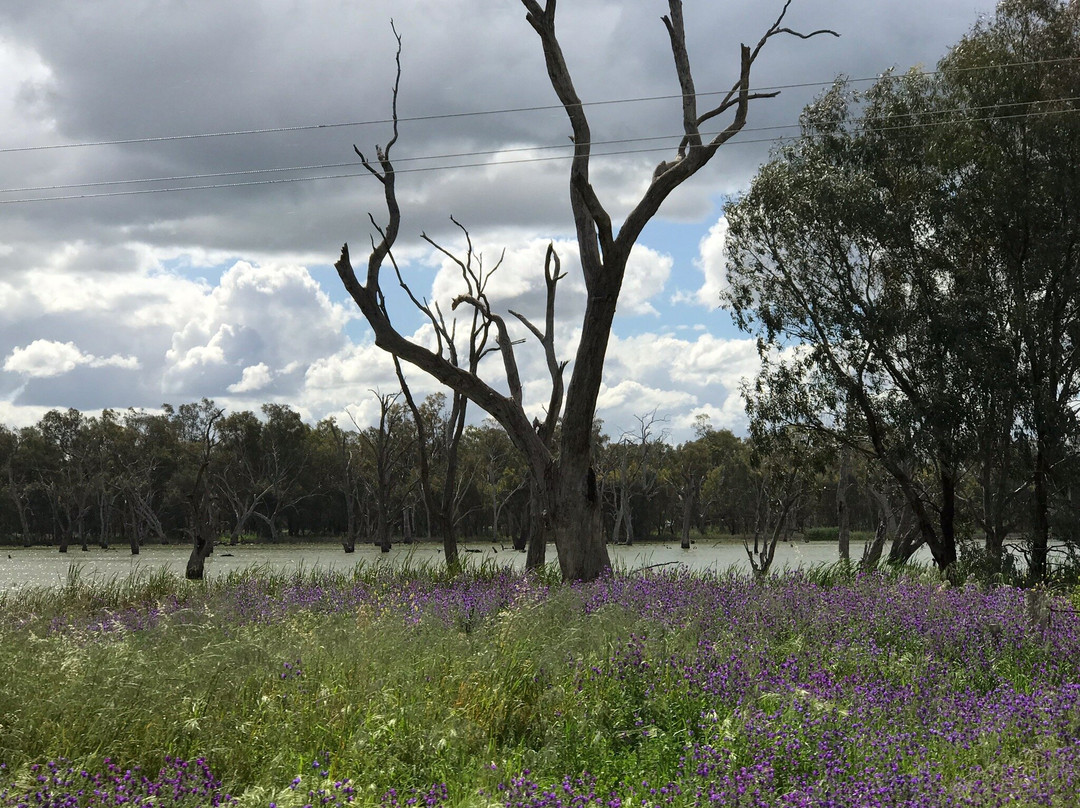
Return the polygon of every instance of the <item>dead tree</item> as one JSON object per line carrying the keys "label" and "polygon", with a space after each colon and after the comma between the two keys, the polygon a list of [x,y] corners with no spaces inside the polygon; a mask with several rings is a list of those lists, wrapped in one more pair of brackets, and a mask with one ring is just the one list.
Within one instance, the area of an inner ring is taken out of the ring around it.
{"label": "dead tree", "polygon": [[[802,34],[782,25],[790,1],[754,47],[742,45],[739,76],[717,106],[700,113],[687,50],[681,0],[668,0],[669,14],[662,18],[670,41],[677,79],[682,93],[682,136],[673,159],[657,166],[646,191],[617,228],[590,182],[592,135],[586,109],[576,91],[555,30],[556,0],[522,0],[528,22],[540,39],[551,84],[568,117],[574,149],[569,178],[570,199],[587,298],[572,374],[567,387],[558,454],[526,414],[513,347],[500,331],[498,339],[509,391],[505,394],[449,360],[445,354],[411,340],[395,328],[385,309],[381,273],[399,235],[401,216],[391,151],[398,138],[397,94],[400,81],[400,36],[392,106],[393,135],[385,147],[377,147],[374,162],[354,147],[364,166],[383,188],[388,219],[384,227],[371,220],[380,238],[373,241],[363,282],[356,276],[347,243],[335,265],[344,285],[371,326],[378,346],[423,370],[478,405],[500,423],[526,459],[543,520],[552,526],[563,579],[593,580],[611,567],[600,523],[600,504],[592,462],[594,417],[613,320],[632,247],[669,195],[709,163],[720,147],[745,127],[750,102],[778,94],[750,90],[751,69],[765,44],[776,35],[791,34],[805,39],[826,31]],[[731,112],[731,121],[714,136],[702,136],[702,124]]]}
{"label": "dead tree", "polygon": [[379,403],[380,414],[378,427],[360,430],[351,412],[347,412],[358,429],[359,438],[367,445],[371,455],[372,471],[370,485],[375,501],[375,532],[374,543],[384,554],[392,550],[391,531],[391,514],[400,511],[400,479],[403,469],[407,466],[413,446],[408,436],[404,434],[405,420],[401,405],[397,403],[400,393],[386,394],[373,391]]}
{"label": "dead tree", "polygon": [[205,560],[212,552],[217,532],[211,493],[210,468],[214,447],[216,443],[213,432],[215,422],[224,414],[220,408],[209,413],[202,431],[200,464],[193,483],[187,497],[189,510],[189,529],[192,541],[192,551],[186,566],[185,577],[189,580],[202,580],[204,576],[204,568]]}
{"label": "dead tree", "polygon": [[[391,254],[389,259],[393,265],[400,285],[413,303],[427,318],[437,339],[439,356],[445,356],[451,365],[465,369],[474,377],[487,354],[513,347],[504,320],[492,312],[486,289],[490,277],[501,266],[502,258],[490,269],[485,269],[481,255],[475,251],[467,229],[451,216],[452,221],[463,233],[467,249],[464,258],[458,257],[424,234],[424,239],[458,267],[466,290],[453,301],[454,310],[464,303],[472,309],[464,357],[459,354],[455,319],[448,323],[437,302],[433,305],[418,300],[403,280]],[[445,562],[452,571],[459,568],[455,524],[458,499],[458,455],[465,424],[468,399],[464,393],[454,390],[444,452],[444,475],[441,491],[436,492],[431,479],[431,454],[428,448],[428,438],[419,407],[415,403],[399,360],[395,354],[394,363],[403,394],[416,423],[418,442],[418,458],[422,492],[428,513],[435,521],[443,540]],[[511,311],[542,343],[552,375],[552,393],[547,420],[542,428],[549,443],[562,402],[562,372],[566,364],[557,362],[554,347],[554,311],[556,286],[561,277],[559,260],[553,246],[549,244],[545,262],[547,297],[545,331],[541,332],[523,315]],[[543,563],[543,531],[540,532],[539,564]],[[492,340],[493,328],[497,337]]]}

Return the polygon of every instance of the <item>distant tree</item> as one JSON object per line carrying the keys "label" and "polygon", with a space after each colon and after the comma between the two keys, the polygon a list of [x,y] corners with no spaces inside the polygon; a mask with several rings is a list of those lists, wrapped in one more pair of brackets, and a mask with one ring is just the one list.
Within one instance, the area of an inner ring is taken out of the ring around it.
{"label": "distant tree", "polygon": [[615,505],[611,542],[632,546],[636,534],[644,534],[646,527],[635,523],[636,516],[645,517],[644,506],[658,490],[661,482],[661,458],[668,433],[663,426],[666,419],[659,416],[655,408],[650,412],[634,416],[635,427],[624,432],[609,452],[612,466],[605,484],[614,489]]}
{"label": "distant tree", "polygon": [[813,494],[832,448],[821,444],[817,436],[792,428],[784,430],[771,430],[759,433],[751,442],[750,473],[753,494],[754,524],[752,536],[743,538],[744,549],[755,574],[761,576],[767,575],[775,558],[776,547],[783,541],[789,541],[796,529],[798,509]]}
{"label": "distant tree", "polygon": [[285,404],[264,404],[261,408],[265,421],[261,427],[259,448],[262,468],[262,480],[268,489],[261,506],[255,512],[255,516],[263,521],[272,539],[277,541],[280,522],[284,517],[293,525],[295,507],[311,494],[307,478],[310,467],[311,445],[309,441],[310,428],[295,410]]}
{"label": "distant tree", "polygon": [[501,536],[511,535],[513,531],[506,524],[501,535],[499,526],[505,522],[502,516],[507,505],[515,497],[523,498],[528,484],[528,475],[520,457],[502,427],[489,420],[479,425],[465,427],[465,450],[474,469],[473,480],[485,501],[490,518],[488,525],[492,542],[498,542]]}
{"label": "distant tree", "polygon": [[262,423],[253,412],[247,410],[223,415],[215,425],[218,459],[213,472],[213,484],[219,497],[232,516],[229,531],[229,545],[235,545],[262,503],[271,493],[273,486],[264,473],[264,463],[268,458],[264,455],[262,443]]}
{"label": "distant tree", "polygon": [[703,439],[700,438],[682,443],[666,454],[665,478],[675,490],[680,506],[680,541],[682,549],[691,549],[690,531],[696,520],[697,511],[700,506],[702,488],[711,466],[711,460],[708,445]]}
{"label": "distant tree", "polygon": [[198,438],[188,443],[188,450],[195,462],[194,474],[187,489],[188,521],[188,531],[192,549],[186,566],[185,577],[189,580],[202,580],[204,576],[205,560],[213,551],[218,534],[218,520],[211,479],[211,466],[214,461],[214,452],[217,441],[215,434],[215,424],[223,416],[223,410],[216,407],[212,401],[204,398],[199,405],[181,405],[180,412],[185,435]]}
{"label": "distant tree", "polygon": [[30,546],[32,539],[32,530],[30,522],[33,492],[35,488],[36,478],[32,456],[35,445],[40,446],[42,439],[40,432],[35,428],[31,427],[16,431],[5,426],[0,426],[0,472],[5,493],[12,503],[17,514],[21,539],[24,546]]}
{"label": "distant tree", "polygon": [[42,417],[39,427],[46,446],[38,471],[39,484],[48,494],[54,522],[59,534],[58,548],[61,553],[66,553],[70,544],[75,541],[86,551],[88,542],[87,519],[94,505],[94,497],[98,482],[98,467],[91,443],[86,419],[77,409],[51,410]]}
{"label": "distant tree", "polygon": [[328,448],[320,465],[324,472],[322,479],[325,486],[339,496],[344,509],[345,519],[342,540],[344,553],[354,553],[363,511],[361,491],[363,487],[361,450],[359,444],[359,436],[356,431],[340,429],[329,417],[318,424],[315,433],[324,437],[324,445]]}
{"label": "distant tree", "polygon": [[161,513],[167,494],[169,482],[178,465],[180,452],[176,433],[167,414],[150,413],[129,409],[123,419],[128,438],[125,444],[126,453],[120,479],[129,522],[129,544],[134,555],[147,536],[152,535],[164,544],[168,539]]}
{"label": "distant tree", "polygon": [[407,467],[411,466],[415,449],[414,435],[409,428],[405,407],[398,401],[401,393],[375,393],[379,406],[379,424],[360,431],[359,435],[367,450],[369,472],[364,475],[374,502],[375,516],[374,544],[384,552],[392,550],[391,529],[404,504],[408,476]]}

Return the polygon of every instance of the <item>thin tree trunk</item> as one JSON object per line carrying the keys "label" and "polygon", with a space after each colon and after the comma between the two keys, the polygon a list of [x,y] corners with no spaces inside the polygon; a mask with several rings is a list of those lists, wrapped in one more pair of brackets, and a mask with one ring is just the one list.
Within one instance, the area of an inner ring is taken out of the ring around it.
{"label": "thin tree trunk", "polygon": [[868,571],[875,569],[880,561],[887,532],[885,522],[880,522],[875,532],[873,540],[864,546],[862,555],[859,564],[861,570]]}
{"label": "thin tree trunk", "polygon": [[939,567],[943,570],[947,570],[956,560],[955,524],[956,486],[954,471],[943,468],[940,475],[942,503],[940,518],[940,527],[941,535],[940,540],[943,563],[939,562]]}
{"label": "thin tree trunk", "polygon": [[548,516],[545,512],[543,494],[540,488],[534,481],[530,481],[529,514],[526,550],[526,570],[531,570],[543,567],[546,562],[546,547],[548,536]]}
{"label": "thin tree trunk", "polygon": [[838,533],[838,553],[841,560],[846,562],[850,561],[850,513],[848,503],[848,494],[850,486],[850,457],[848,449],[844,448],[841,452],[839,475],[836,497]]}
{"label": "thin tree trunk", "polygon": [[1045,582],[1048,572],[1049,518],[1049,487],[1047,459],[1042,440],[1037,439],[1037,446],[1033,478],[1034,500],[1034,517],[1029,574],[1030,580],[1034,582]]}
{"label": "thin tree trunk", "polygon": [[690,536],[690,529],[692,521],[692,513],[694,502],[694,498],[691,494],[687,494],[683,500],[682,527],[681,549],[687,550],[691,549]]}

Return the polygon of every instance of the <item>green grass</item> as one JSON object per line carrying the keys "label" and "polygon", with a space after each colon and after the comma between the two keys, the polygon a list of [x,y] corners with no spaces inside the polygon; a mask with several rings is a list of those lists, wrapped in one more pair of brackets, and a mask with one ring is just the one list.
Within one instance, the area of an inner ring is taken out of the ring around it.
{"label": "green grass", "polygon": [[[444,591],[476,591],[478,599],[523,581],[485,564],[452,580],[437,563],[401,571],[376,563],[345,574],[314,569],[288,574],[255,568],[196,585],[162,572],[90,584],[74,568],[65,587],[0,597],[0,760],[26,782],[30,765],[63,757],[95,770],[108,758],[155,773],[168,756],[205,759],[244,805],[303,806],[307,784],[347,777],[362,790],[361,801],[376,803],[390,787],[402,793],[446,782],[451,804],[485,805],[498,786],[525,770],[544,783],[591,772],[598,792],[677,777],[692,740],[722,745],[736,769],[760,759],[769,725],[791,746],[777,756],[779,790],[815,768],[818,745],[843,730],[865,699],[839,683],[872,679],[903,696],[883,718],[863,703],[865,732],[905,729],[924,743],[949,777],[963,782],[969,766],[1025,761],[1039,746],[1026,731],[1003,730],[953,761],[953,748],[936,733],[921,734],[927,709],[956,693],[988,693],[1004,684],[1031,693],[1075,672],[1059,650],[1025,636],[1022,609],[1006,598],[961,629],[955,625],[982,596],[974,589],[950,589],[927,573],[907,588],[900,570],[867,579],[851,565],[835,565],[753,582],[730,571],[709,579],[722,594],[709,606],[679,599],[685,588],[712,597],[702,577],[660,578],[655,603],[646,579],[631,601],[606,596],[604,587],[559,586],[557,568],[548,567],[526,585],[536,596],[520,598],[513,607],[456,611],[429,604]],[[742,682],[735,698],[717,698],[706,685],[713,668]],[[328,593],[363,590],[359,605],[341,608]],[[139,630],[102,629],[112,621],[143,620],[160,615]],[[848,763],[858,768],[870,753],[862,740],[852,746]],[[837,682],[835,696],[815,692],[818,675]],[[313,605],[274,609],[303,595]],[[299,775],[306,786],[294,792],[287,785]]]}

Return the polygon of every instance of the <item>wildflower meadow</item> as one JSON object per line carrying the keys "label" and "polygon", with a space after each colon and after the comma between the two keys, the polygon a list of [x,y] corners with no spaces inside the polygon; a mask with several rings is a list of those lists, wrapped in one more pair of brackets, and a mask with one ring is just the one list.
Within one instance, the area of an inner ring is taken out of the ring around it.
{"label": "wildflower meadow", "polygon": [[435,570],[368,567],[347,575],[309,570],[288,575],[257,568],[199,585],[158,573],[104,584],[72,580],[62,590],[25,590],[0,599],[0,806],[438,806],[566,807],[701,806],[1074,806],[1080,801],[1080,622],[1068,595],[1032,594],[1008,587],[951,586],[926,573],[858,572],[838,567],[766,576],[660,570],[614,575],[586,585],[559,585],[551,574],[530,575],[489,567],[451,578]]}

